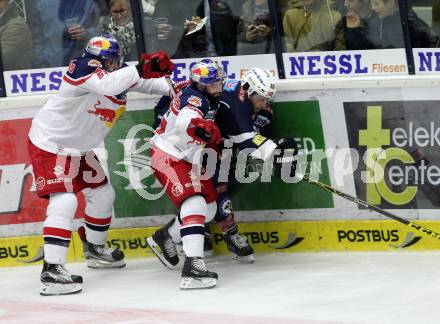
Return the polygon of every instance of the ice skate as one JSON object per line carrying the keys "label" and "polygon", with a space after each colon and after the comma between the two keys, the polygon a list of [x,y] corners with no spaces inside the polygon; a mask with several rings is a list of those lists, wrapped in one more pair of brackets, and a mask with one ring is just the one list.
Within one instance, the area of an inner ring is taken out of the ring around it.
{"label": "ice skate", "polygon": [[104,245],[97,245],[86,241],[84,242],[85,246],[84,255],[86,259],[88,267],[93,269],[106,268],[122,268],[126,266],[124,259],[124,253],[118,249],[109,248]]}
{"label": "ice skate", "polygon": [[229,232],[224,234],[224,240],[226,244],[228,249],[232,252],[234,259],[240,262],[245,263],[254,263],[255,259],[253,254],[254,252],[253,248],[247,243],[246,237],[240,235],[237,230],[232,232],[233,233]]}
{"label": "ice skate", "polygon": [[150,248],[153,252],[166,267],[170,269],[174,269],[179,262],[179,257],[177,252],[176,245],[172,240],[171,236],[168,232],[168,228],[173,224],[174,220],[166,225],[155,232],[152,237],[147,237],[147,243]]}
{"label": "ice skate", "polygon": [[105,245],[98,245],[88,242],[86,238],[85,229],[82,225],[78,230],[78,234],[83,244],[83,248],[84,256],[86,259],[87,266],[94,269],[105,268],[120,268],[125,267],[124,254],[119,248],[116,249],[105,247]]}
{"label": "ice skate", "polygon": [[177,243],[175,244],[178,256],[185,257],[185,253],[183,249],[183,245],[181,241],[180,243]]}
{"label": "ice skate", "polygon": [[180,286],[180,288],[184,290],[195,289],[201,289],[212,288],[216,285],[218,277],[217,273],[208,271],[205,264],[204,259],[199,257],[186,257],[184,265],[182,271],[182,280]]}
{"label": "ice skate", "polygon": [[49,264],[44,261],[41,275],[40,279],[41,283],[40,295],[45,296],[74,294],[78,293],[82,291],[82,287],[83,279],[81,276],[71,274],[65,269],[63,265],[55,264]]}

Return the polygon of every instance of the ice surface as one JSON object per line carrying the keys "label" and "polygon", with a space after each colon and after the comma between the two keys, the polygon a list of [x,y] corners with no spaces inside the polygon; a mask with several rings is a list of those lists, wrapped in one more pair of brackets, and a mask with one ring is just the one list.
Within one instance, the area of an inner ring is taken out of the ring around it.
{"label": "ice surface", "polygon": [[219,273],[218,287],[209,290],[179,291],[180,270],[166,270],[157,259],[127,260],[127,268],[115,270],[97,270],[87,269],[84,263],[69,264],[67,268],[73,273],[84,275],[84,288],[81,294],[66,296],[43,297],[38,294],[41,265],[15,268],[0,268],[0,323],[186,323],[190,324],[207,323],[300,323],[305,324],[356,323],[440,323],[440,253],[389,252],[385,253],[297,253],[257,254],[255,263],[250,265],[238,263],[225,255],[208,259],[208,268]]}

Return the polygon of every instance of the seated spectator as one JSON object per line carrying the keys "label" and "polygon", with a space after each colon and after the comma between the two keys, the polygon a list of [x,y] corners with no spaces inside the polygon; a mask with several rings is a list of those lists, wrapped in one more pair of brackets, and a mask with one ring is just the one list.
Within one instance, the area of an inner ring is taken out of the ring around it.
{"label": "seated spectator", "polygon": [[[380,24],[379,19],[375,12],[371,9],[370,0],[345,0],[345,5],[346,13],[342,18],[336,29],[338,30],[342,29],[342,33],[337,32],[338,35],[343,35],[344,37],[343,42],[337,41],[336,50],[342,50],[344,49],[353,50],[374,49],[373,43],[374,44],[378,42],[373,37],[377,37]],[[343,46],[339,45],[343,43]]]}
{"label": "seated spectator", "polygon": [[198,30],[196,30],[200,25],[200,20],[194,19],[185,23],[184,28],[184,34],[173,57],[174,58],[202,57],[215,56],[231,56],[237,54],[237,37],[239,18],[233,14],[229,6],[226,2],[215,0],[204,0],[198,6],[196,12],[197,17],[200,19],[205,17],[205,9],[208,5],[210,14],[204,19],[203,27]]}
{"label": "seated spectator", "polygon": [[239,30],[238,41],[238,45],[237,54],[261,54],[270,53],[272,48],[272,38],[270,17],[267,0],[246,0],[243,5],[242,11],[243,11],[238,29]]}
{"label": "seated spectator", "polygon": [[[374,48],[402,48],[405,46],[403,36],[401,19],[397,0],[372,0],[372,8],[376,13],[380,20],[379,27],[375,32],[378,33],[372,37]],[[418,18],[414,11],[408,7],[408,25],[410,32],[411,43],[413,47],[419,48],[426,47],[431,47],[432,39],[428,27],[425,22]],[[372,33],[370,30],[370,36]]]}
{"label": "seated spectator", "polygon": [[110,8],[110,16],[105,19],[103,23],[103,33],[109,33],[117,40],[123,55],[125,61],[134,61],[138,59],[138,55],[136,45],[136,40],[132,15],[130,0],[110,0],[109,4]]}
{"label": "seated spectator", "polygon": [[335,28],[341,18],[341,14],[330,8],[329,3],[325,0],[304,0],[301,7],[293,7],[285,12],[283,20],[283,25],[285,36],[285,41],[287,52],[327,51],[335,50],[336,37]]}
{"label": "seated spectator", "polygon": [[87,42],[92,36],[97,34],[97,27],[99,20],[99,9],[95,0],[30,0],[26,2],[26,12],[28,24],[30,27],[34,42],[34,51],[33,67],[36,68],[67,66],[71,58],[80,56]]}
{"label": "seated spectator", "polygon": [[32,39],[30,31],[23,17],[20,16],[18,10],[13,6],[9,5],[10,0],[0,0],[0,38],[1,62],[4,70],[12,70],[29,69],[32,65]]}

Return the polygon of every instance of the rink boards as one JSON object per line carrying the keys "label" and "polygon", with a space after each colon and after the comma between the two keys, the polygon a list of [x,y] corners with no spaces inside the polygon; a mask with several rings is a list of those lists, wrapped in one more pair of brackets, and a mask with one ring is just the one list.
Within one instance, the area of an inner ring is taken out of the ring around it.
{"label": "rink boards", "polygon": [[[372,221],[317,221],[281,222],[240,223],[239,228],[241,233],[247,237],[248,241],[253,247],[257,256],[261,253],[274,253],[283,252],[287,253],[306,252],[338,252],[345,251],[349,252],[366,251],[429,251],[440,250],[440,241],[394,221],[382,220],[374,220]],[[110,230],[107,244],[112,247],[118,247],[124,251],[127,259],[153,257],[145,241],[146,237],[150,236],[157,227],[118,229]],[[28,264],[23,262],[32,258],[42,246],[44,239],[40,236],[26,236],[10,238],[0,238],[0,266],[16,266]],[[73,234],[69,253],[69,262],[83,261],[82,244],[77,233]],[[212,240],[214,244],[214,253],[219,254],[228,253],[221,234],[216,226],[213,226]],[[440,222],[430,221],[418,221],[417,223],[440,233]]]}
{"label": "rink boards", "polygon": [[[305,80],[280,81],[275,104],[274,137],[294,136],[306,158],[305,169],[307,173],[317,170],[320,181],[374,205],[438,231],[440,218],[440,124],[437,117],[440,104],[439,80],[423,79],[421,85],[407,81],[403,77],[394,84],[390,80],[369,81],[364,85],[352,78],[326,82]],[[374,251],[407,249],[420,251],[439,249],[436,240],[396,222],[384,220],[382,216],[341,198],[333,196],[301,180],[286,184],[275,178],[268,182],[259,179],[251,183],[239,184],[232,193],[233,205],[241,230],[258,252]],[[109,244],[123,249],[128,258],[151,256],[144,239],[158,226],[165,224],[176,211],[165,195],[150,199],[145,198],[162,192],[149,167],[147,139],[151,137],[151,131],[144,127],[152,124],[152,108],[159,98],[130,94],[126,111],[97,152],[108,173],[109,179],[116,192],[116,196]],[[27,136],[32,118],[47,98],[28,97],[4,99],[0,105],[0,266],[22,265],[20,261],[32,258],[42,244],[41,232],[47,201],[36,196],[31,162],[26,150]],[[80,260],[83,256],[81,246],[75,233],[69,254],[71,260]],[[77,228],[84,216],[84,198],[81,194],[73,229]],[[374,182],[365,181],[381,167],[385,170],[384,178]],[[217,253],[227,252],[217,232],[213,237]],[[372,164],[368,149],[373,149],[381,159]],[[258,163],[247,171],[258,171]]]}

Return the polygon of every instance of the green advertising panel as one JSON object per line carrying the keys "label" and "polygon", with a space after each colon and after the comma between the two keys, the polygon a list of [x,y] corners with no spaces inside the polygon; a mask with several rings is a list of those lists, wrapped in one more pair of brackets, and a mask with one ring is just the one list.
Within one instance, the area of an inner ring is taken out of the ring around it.
{"label": "green advertising panel", "polygon": [[[152,124],[153,114],[152,110],[137,111],[127,112],[117,124],[105,141],[106,148],[108,152],[108,163],[110,180],[116,191],[115,212],[116,217],[128,217],[162,215],[175,213],[175,209],[164,194],[157,199],[151,200],[144,198],[156,194],[160,194],[163,189],[156,180],[149,167],[148,140],[152,135],[151,131],[148,126]],[[259,178],[255,182],[248,184],[237,184],[233,191],[233,197],[234,209],[243,211],[258,210],[275,210],[317,208],[333,208],[333,201],[331,195],[306,183],[285,183],[273,176],[271,182],[261,182]],[[314,149],[325,149],[319,108],[319,104],[316,100],[305,102],[284,102],[274,103],[275,118],[273,126],[273,137],[293,136],[299,140],[301,148]],[[324,159],[319,180],[329,183],[328,167]]]}

